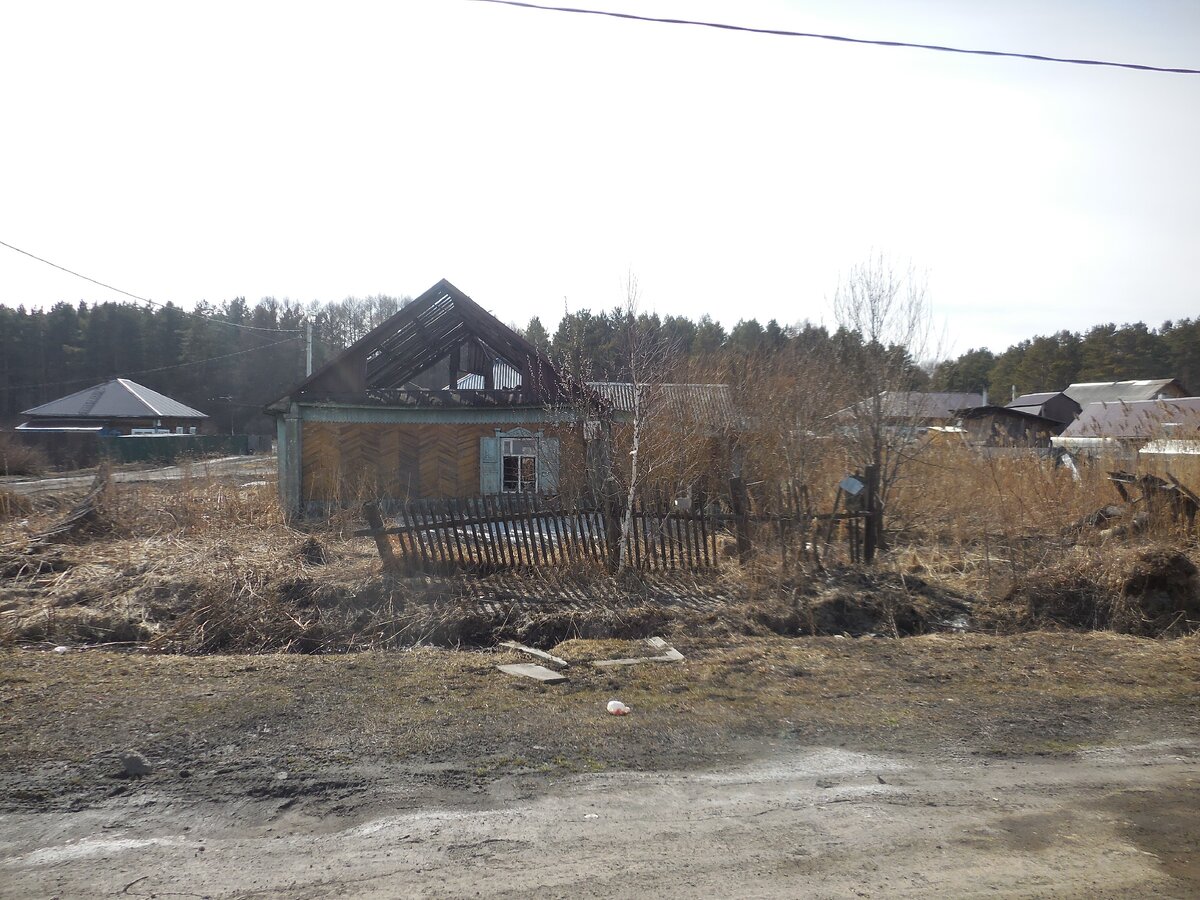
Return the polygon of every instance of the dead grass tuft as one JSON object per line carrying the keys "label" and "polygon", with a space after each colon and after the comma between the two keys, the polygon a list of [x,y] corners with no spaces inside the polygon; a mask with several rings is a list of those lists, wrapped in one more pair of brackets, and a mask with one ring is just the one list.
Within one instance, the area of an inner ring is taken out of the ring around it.
{"label": "dead grass tuft", "polygon": [[1195,562],[1185,554],[1170,546],[1155,545],[1140,547],[1093,549],[1083,548],[1054,565],[1038,569],[1019,580],[1003,598],[981,611],[981,620],[1003,631],[1034,628],[1106,629],[1129,634],[1158,637],[1190,633],[1200,625],[1200,583]]}
{"label": "dead grass tuft", "polygon": [[30,515],[34,508],[33,502],[28,497],[0,488],[0,522]]}
{"label": "dead grass tuft", "polygon": [[50,460],[40,448],[23,443],[21,439],[10,434],[0,433],[0,475],[11,476],[15,475],[32,476],[42,475],[51,469]]}

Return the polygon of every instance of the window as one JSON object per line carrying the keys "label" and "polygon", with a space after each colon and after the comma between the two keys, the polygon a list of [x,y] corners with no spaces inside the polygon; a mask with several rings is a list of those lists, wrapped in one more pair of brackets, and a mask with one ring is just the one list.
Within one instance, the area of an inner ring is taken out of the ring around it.
{"label": "window", "polygon": [[503,492],[537,493],[537,474],[538,438],[505,438],[502,442],[502,488]]}
{"label": "window", "polygon": [[494,436],[480,436],[480,494],[517,493],[556,494],[558,490],[559,462],[559,438],[545,436],[542,431],[534,432],[518,427],[506,432],[497,428]]}

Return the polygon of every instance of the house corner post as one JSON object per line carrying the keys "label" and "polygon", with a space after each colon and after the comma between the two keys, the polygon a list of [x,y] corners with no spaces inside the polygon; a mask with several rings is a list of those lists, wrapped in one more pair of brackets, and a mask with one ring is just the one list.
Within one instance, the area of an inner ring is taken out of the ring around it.
{"label": "house corner post", "polygon": [[302,469],[302,415],[297,403],[292,403],[282,421],[282,438],[279,443],[280,471],[280,495],[286,517],[290,521],[300,518],[302,511],[301,477]]}

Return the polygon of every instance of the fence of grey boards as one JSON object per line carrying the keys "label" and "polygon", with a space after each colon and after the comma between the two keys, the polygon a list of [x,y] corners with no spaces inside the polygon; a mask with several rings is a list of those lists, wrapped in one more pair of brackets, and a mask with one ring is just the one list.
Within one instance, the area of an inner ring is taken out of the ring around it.
{"label": "fence of grey boards", "polygon": [[[355,532],[356,536],[373,536],[386,569],[416,573],[489,572],[564,566],[584,560],[608,566],[620,542],[620,522],[624,510],[607,511],[593,503],[565,506],[528,494],[502,494],[463,499],[416,500],[397,506],[388,525],[377,503],[365,503],[363,511],[369,527]],[[687,511],[676,508],[666,497],[634,500],[627,551],[634,568],[660,571],[715,569],[719,553],[718,536],[732,516],[709,510]]]}
{"label": "fence of grey boards", "polygon": [[777,492],[772,512],[752,512],[744,481],[732,479],[728,513],[705,501],[688,510],[663,494],[636,497],[629,512],[629,529],[622,528],[626,510],[621,502],[564,504],[556,499],[521,493],[407,501],[393,506],[392,525],[385,521],[378,502],[364,503],[363,513],[369,527],[354,532],[374,539],[385,569],[395,572],[436,574],[477,573],[562,567],[583,561],[614,569],[623,542],[628,566],[641,571],[715,571],[722,552],[720,537],[726,535],[735,541],[737,559],[745,563],[752,555],[751,523],[770,524],[766,532],[776,539],[785,569],[795,552],[810,553],[819,565],[817,546],[822,538],[828,546],[838,521],[846,521],[851,560],[862,558],[864,541],[858,524],[869,512],[838,510],[839,500],[829,514],[806,514],[797,493]]}

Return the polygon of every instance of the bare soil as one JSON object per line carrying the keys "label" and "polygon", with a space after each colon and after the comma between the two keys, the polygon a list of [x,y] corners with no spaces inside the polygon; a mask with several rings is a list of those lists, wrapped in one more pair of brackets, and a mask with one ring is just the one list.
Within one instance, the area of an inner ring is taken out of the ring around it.
{"label": "bare soil", "polygon": [[[425,648],[340,655],[191,656],[18,650],[0,654],[0,896],[319,896],[600,895],[885,896],[1192,896],[1199,890],[1200,637],[1161,641],[1099,632],[1005,636],[933,635],[900,640],[762,637],[677,639],[686,661],[601,671],[587,662],[637,652],[641,642],[568,640],[554,650],[572,662],[564,685],[546,686],[496,672],[496,663],[526,661],[513,652]],[[144,755],[154,771],[144,778],[122,777],[119,755],[130,748]],[[634,708],[627,718],[608,717],[603,705],[615,696]]]}

